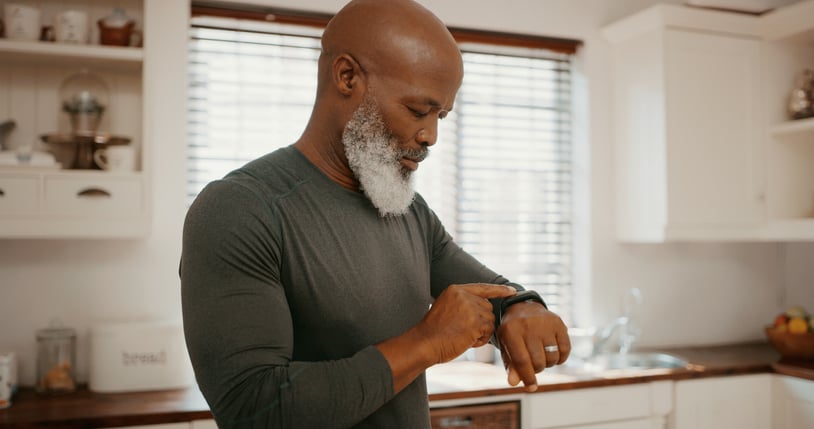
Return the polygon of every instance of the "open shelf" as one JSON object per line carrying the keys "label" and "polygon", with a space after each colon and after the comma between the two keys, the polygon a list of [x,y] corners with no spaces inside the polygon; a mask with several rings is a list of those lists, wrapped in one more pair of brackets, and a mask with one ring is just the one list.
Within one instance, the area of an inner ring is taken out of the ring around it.
{"label": "open shelf", "polygon": [[797,135],[808,134],[812,135],[812,143],[814,143],[814,117],[811,118],[788,121],[776,125],[770,128],[770,134],[775,137],[789,137]]}
{"label": "open shelf", "polygon": [[788,42],[808,44],[814,44],[814,11],[814,0],[806,0],[780,8],[768,13],[760,18],[761,31],[765,40],[781,42]]}
{"label": "open shelf", "polygon": [[765,238],[769,240],[788,241],[809,241],[814,240],[814,217],[802,217],[800,218],[782,218],[770,219],[768,223],[767,233]]}
{"label": "open shelf", "polygon": [[0,62],[7,64],[68,65],[102,65],[108,68],[117,68],[137,70],[141,68],[144,56],[142,48],[128,47],[119,47],[83,44],[73,44],[50,42],[16,41],[0,39]]}

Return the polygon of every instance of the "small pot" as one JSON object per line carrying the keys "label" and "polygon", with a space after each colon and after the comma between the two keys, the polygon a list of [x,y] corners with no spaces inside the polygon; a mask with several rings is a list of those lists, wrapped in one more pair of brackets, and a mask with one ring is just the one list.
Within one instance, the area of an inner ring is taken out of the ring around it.
{"label": "small pot", "polygon": [[131,21],[121,27],[107,27],[103,20],[99,20],[98,24],[100,31],[100,44],[114,46],[130,46],[133,44],[135,23]]}

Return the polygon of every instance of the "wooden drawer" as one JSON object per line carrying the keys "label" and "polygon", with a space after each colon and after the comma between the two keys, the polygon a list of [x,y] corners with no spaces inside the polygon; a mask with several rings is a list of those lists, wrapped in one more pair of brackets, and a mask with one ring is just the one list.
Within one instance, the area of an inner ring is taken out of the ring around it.
{"label": "wooden drawer", "polygon": [[70,215],[84,215],[98,217],[106,217],[127,215],[134,216],[139,215],[143,209],[142,182],[138,176],[128,177],[95,178],[87,177],[68,178],[69,177],[46,177],[44,188],[44,211],[49,214]]}
{"label": "wooden drawer", "polygon": [[30,214],[38,208],[39,190],[39,182],[37,178],[33,177],[0,176],[0,214]]}
{"label": "wooden drawer", "polygon": [[506,402],[502,403],[495,403],[430,409],[431,425],[432,429],[457,429],[461,428],[472,429],[519,429],[519,402]]}

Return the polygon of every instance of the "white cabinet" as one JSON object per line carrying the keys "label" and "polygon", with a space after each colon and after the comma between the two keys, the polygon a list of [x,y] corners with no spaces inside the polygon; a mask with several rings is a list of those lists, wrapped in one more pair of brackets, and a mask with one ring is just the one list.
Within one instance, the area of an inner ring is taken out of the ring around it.
{"label": "white cabinet", "polygon": [[814,0],[806,0],[772,12],[760,18],[761,28],[765,41],[765,63],[764,68],[766,92],[766,115],[769,128],[766,144],[768,239],[814,239],[814,118],[793,121],[789,121],[785,110],[790,92],[798,75],[805,68],[814,69]]}
{"label": "white cabinet", "polygon": [[675,409],[671,429],[716,429],[720,428],[761,429],[772,427],[772,374],[758,374],[745,376],[721,377],[679,381],[675,383]]}
{"label": "white cabinet", "polygon": [[526,395],[523,400],[523,427],[532,429],[555,428],[612,429],[619,428],[652,429],[665,427],[667,417],[672,409],[672,381],[658,381],[649,383],[539,393]]}
{"label": "white cabinet", "polygon": [[[804,42],[814,28],[814,0],[808,0],[761,17],[673,5],[658,5],[611,25],[602,30],[614,49],[612,62],[615,191],[617,199],[617,234],[622,241],[647,242],[699,240],[781,240],[814,239],[814,125],[784,124],[786,100],[795,77],[804,66],[814,67],[814,43]],[[797,30],[785,30],[793,20]]]}
{"label": "white cabinet", "polygon": [[772,380],[773,404],[773,429],[797,429],[814,427],[814,381],[779,375],[775,375]]}
{"label": "white cabinet", "polygon": [[21,172],[7,173],[0,170],[0,238],[91,238],[136,237],[146,234],[148,227],[147,205],[143,180],[140,174],[117,174],[101,172],[83,172],[79,173],[58,171],[51,173]]}
{"label": "white cabinet", "polygon": [[[114,6],[123,7],[141,29],[147,18],[147,5],[158,0],[123,0],[114,4],[104,0],[89,0],[69,6],[88,12],[92,43],[83,45],[48,42],[34,42],[0,39],[0,120],[14,119],[16,126],[5,141],[6,151],[40,142],[41,135],[63,133],[70,129],[67,115],[61,111],[60,87],[65,78],[86,69],[103,80],[109,91],[109,101],[102,118],[100,131],[127,137],[138,154],[137,171],[130,173],[111,173],[98,170],[82,170],[30,168],[15,166],[0,166],[0,238],[134,238],[146,236],[150,226],[149,188],[149,164],[143,154],[149,151],[148,133],[144,119],[147,77],[143,69],[147,48],[99,46],[96,20],[110,13]],[[41,10],[42,25],[50,25],[56,15],[68,8],[61,0],[26,1]]]}

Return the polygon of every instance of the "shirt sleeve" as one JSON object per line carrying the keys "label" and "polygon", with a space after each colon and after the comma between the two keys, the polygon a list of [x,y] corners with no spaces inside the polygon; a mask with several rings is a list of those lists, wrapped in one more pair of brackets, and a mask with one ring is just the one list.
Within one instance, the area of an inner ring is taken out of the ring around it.
{"label": "shirt sleeve", "polygon": [[[428,223],[431,236],[432,250],[431,280],[432,294],[436,298],[451,284],[481,283],[507,285],[513,287],[519,291],[525,290],[523,286],[512,282],[489,268],[459,246],[445,229],[433,211],[427,208]],[[500,308],[504,298],[490,299],[495,317],[495,333],[499,324]],[[490,342],[496,346],[499,344],[494,334]],[[422,204],[426,205],[423,200],[419,200]]]}
{"label": "shirt sleeve", "polygon": [[393,397],[392,376],[388,363],[375,346],[366,347],[350,357],[333,361],[307,362],[293,361],[293,327],[284,289],[279,279],[279,236],[268,216],[270,208],[260,197],[241,185],[225,182],[215,182],[202,192],[191,207],[185,220],[180,270],[183,316],[186,342],[198,385],[207,401],[220,428],[340,428],[352,426],[371,414]]}

